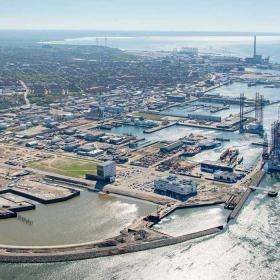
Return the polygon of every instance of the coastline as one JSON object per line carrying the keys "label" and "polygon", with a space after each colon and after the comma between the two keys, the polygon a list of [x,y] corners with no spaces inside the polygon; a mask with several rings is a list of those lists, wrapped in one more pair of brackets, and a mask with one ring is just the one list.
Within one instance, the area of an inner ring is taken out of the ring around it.
{"label": "coastline", "polygon": [[[96,242],[91,242],[83,244],[76,244],[61,246],[32,246],[32,247],[0,245],[0,263],[46,263],[72,261],[95,258],[111,256],[142,251],[179,244],[187,241],[204,237],[224,232],[230,221],[235,219],[242,209],[245,203],[253,191],[249,187],[243,194],[235,208],[230,213],[227,219],[227,224],[176,237],[168,237],[161,233],[156,238],[145,241],[134,242],[130,244],[125,244],[100,248]],[[187,205],[180,205],[174,206],[159,219],[161,219],[177,209],[196,207],[200,207],[220,204],[222,202],[212,202],[214,203]],[[257,178],[256,183],[260,183],[265,173],[261,171],[261,176]],[[155,223],[151,223],[148,227],[152,226]]]}

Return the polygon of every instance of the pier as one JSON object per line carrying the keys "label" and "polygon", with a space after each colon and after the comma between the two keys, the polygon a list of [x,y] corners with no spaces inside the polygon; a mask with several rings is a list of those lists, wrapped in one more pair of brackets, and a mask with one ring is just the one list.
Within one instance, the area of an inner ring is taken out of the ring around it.
{"label": "pier", "polygon": [[263,192],[264,193],[268,194],[270,196],[277,196],[279,191],[279,189],[272,188],[270,189],[260,187],[252,186],[249,188],[253,191],[258,190]]}

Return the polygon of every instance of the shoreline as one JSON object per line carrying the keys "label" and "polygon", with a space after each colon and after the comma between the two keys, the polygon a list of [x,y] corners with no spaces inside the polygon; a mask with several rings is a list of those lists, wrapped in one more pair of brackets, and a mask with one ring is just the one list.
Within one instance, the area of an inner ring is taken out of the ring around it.
{"label": "shoreline", "polygon": [[[98,247],[98,242],[90,242],[82,244],[73,244],[57,246],[24,246],[0,245],[0,263],[47,263],[73,261],[87,259],[111,256],[142,251],[179,244],[191,240],[221,233],[226,229],[231,220],[235,219],[252,192],[252,189],[247,189],[243,194],[235,209],[230,212],[226,224],[200,231],[176,237],[168,237],[162,233],[158,232],[158,236],[156,238],[149,240],[134,242],[130,244],[119,244],[115,246],[105,247]],[[161,219],[178,209],[201,207],[221,204],[221,202],[212,202],[212,203],[178,205],[172,207],[159,218]],[[152,223],[146,226],[148,230],[156,223]],[[262,175],[259,181],[264,177]]]}
{"label": "shoreline", "polygon": [[[48,253],[46,248],[43,254],[44,249],[38,249],[38,253],[34,249],[32,253],[18,253],[23,251],[25,249],[19,249],[13,254],[0,254],[0,262],[5,263],[48,263],[59,262],[74,261],[88,259],[111,256],[148,250],[162,247],[169,246],[181,243],[191,240],[204,237],[222,232],[224,226],[220,226],[189,234],[177,237],[155,240],[143,243],[137,243],[126,246],[118,246],[114,248],[106,248],[98,250],[94,250],[88,247],[84,247],[79,251],[75,250],[66,252],[57,251],[56,253]],[[0,252],[3,248],[0,244]],[[11,248],[9,251],[13,251]]]}
{"label": "shoreline", "polygon": [[0,245],[0,263],[43,263],[62,262],[118,255],[153,249],[161,247],[173,245],[185,242],[191,240],[223,232],[230,222],[235,219],[240,212],[253,191],[249,186],[252,185],[258,186],[266,173],[262,170],[264,164],[260,157],[256,162],[255,167],[250,174],[245,182],[243,183],[243,187],[246,187],[234,209],[230,211],[225,224],[189,234],[183,235],[177,237],[169,236],[163,233],[153,230],[152,226],[170,214],[178,209],[200,207],[221,204],[221,201],[214,201],[206,203],[197,203],[191,204],[185,203],[168,205],[160,210],[140,218],[121,231],[120,235],[104,240],[80,244],[73,244],[57,246],[24,246]]}

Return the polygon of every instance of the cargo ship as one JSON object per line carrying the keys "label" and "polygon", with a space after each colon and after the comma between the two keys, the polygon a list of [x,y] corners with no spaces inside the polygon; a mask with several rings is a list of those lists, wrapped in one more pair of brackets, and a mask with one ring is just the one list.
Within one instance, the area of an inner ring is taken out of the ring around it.
{"label": "cargo ship", "polygon": [[199,147],[186,147],[184,150],[183,156],[187,156],[190,157],[194,156],[200,152],[201,152],[201,148]]}
{"label": "cargo ship", "polygon": [[[238,154],[239,156],[239,150],[237,149],[229,148],[225,150],[220,156],[220,161],[224,163],[229,163],[231,164],[236,161]],[[243,160],[242,158],[241,162]]]}

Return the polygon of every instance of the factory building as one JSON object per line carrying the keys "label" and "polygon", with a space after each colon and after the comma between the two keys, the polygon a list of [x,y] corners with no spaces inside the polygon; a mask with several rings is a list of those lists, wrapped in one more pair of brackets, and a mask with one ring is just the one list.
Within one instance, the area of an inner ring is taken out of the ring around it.
{"label": "factory building", "polygon": [[232,183],[236,183],[239,178],[238,175],[230,172],[216,171],[214,174],[214,180],[220,181],[223,182]]}
{"label": "factory building", "polygon": [[268,64],[270,59],[269,57],[267,58],[263,58],[262,55],[258,55],[257,52],[257,39],[255,35],[254,37],[254,52],[252,57],[249,57],[245,58],[245,62],[252,65],[261,64]]}
{"label": "factory building", "polygon": [[217,171],[232,172],[233,172],[233,166],[227,165],[220,162],[208,161],[203,161],[205,162],[201,162],[201,171],[204,172],[213,173]]}
{"label": "factory building", "polygon": [[195,183],[190,179],[180,179],[175,175],[169,175],[169,176],[157,179],[154,182],[154,192],[159,194],[164,195],[180,200],[184,201],[188,199],[188,198],[197,194],[197,184]]}
{"label": "factory building", "polygon": [[221,122],[222,120],[220,116],[205,115],[203,114],[188,114],[187,116],[189,119],[200,120],[206,121]]}
{"label": "factory building", "polygon": [[87,141],[98,141],[100,138],[101,137],[105,135],[105,133],[101,131],[96,131],[89,133],[85,134],[83,138]]}
{"label": "factory building", "polygon": [[26,143],[25,146],[31,148],[37,147],[38,146],[38,142],[36,141],[33,141]]}
{"label": "factory building", "polygon": [[95,120],[99,120],[103,118],[104,116],[104,108],[103,108],[98,105],[91,105],[91,107],[89,111],[85,113],[85,118]]}
{"label": "factory building", "polygon": [[80,144],[76,144],[78,143],[74,144],[68,144],[64,146],[64,151],[67,152],[73,152],[78,148],[80,147]]}
{"label": "factory building", "polygon": [[183,143],[180,141],[175,142],[170,144],[165,145],[165,146],[160,148],[160,151],[164,153],[168,153],[177,149],[183,146]]}
{"label": "factory building", "polygon": [[177,103],[181,102],[185,102],[186,100],[186,96],[184,95],[169,95],[167,98],[168,102],[179,102]]}
{"label": "factory building", "polygon": [[198,143],[198,147],[202,150],[206,150],[213,149],[217,147],[221,146],[221,142],[213,140],[214,141],[206,140],[204,141],[200,141],[202,142]]}

